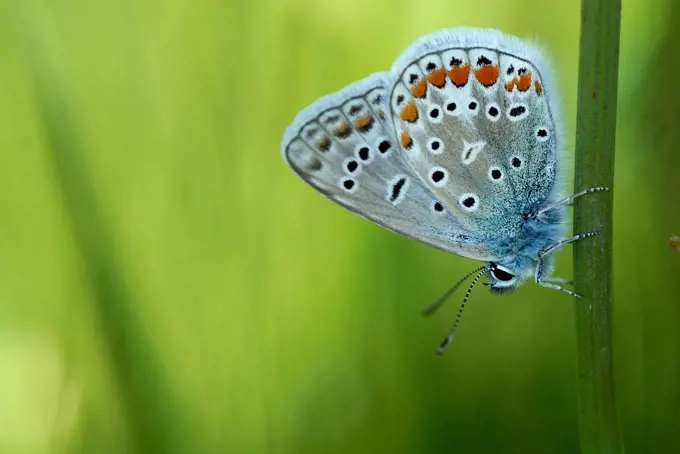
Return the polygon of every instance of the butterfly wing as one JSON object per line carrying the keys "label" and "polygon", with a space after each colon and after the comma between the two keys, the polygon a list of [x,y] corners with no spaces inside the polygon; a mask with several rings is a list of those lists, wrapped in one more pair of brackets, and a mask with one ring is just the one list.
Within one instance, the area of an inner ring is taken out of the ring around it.
{"label": "butterfly wing", "polygon": [[388,229],[445,251],[482,260],[496,259],[477,237],[461,226],[452,213],[443,206],[405,163],[403,153],[397,144],[386,107],[388,81],[386,73],[377,73],[318,100],[300,112],[285,132],[281,146],[283,158],[301,178],[325,196],[342,206]]}
{"label": "butterfly wing", "polygon": [[495,30],[460,28],[441,31],[426,36],[417,41],[400,56],[391,69],[392,82],[389,98],[393,124],[407,156],[407,162],[463,227],[483,238],[492,239],[510,238],[518,234],[529,211],[559,196],[556,181],[558,158],[557,108],[547,63],[539,48]]}

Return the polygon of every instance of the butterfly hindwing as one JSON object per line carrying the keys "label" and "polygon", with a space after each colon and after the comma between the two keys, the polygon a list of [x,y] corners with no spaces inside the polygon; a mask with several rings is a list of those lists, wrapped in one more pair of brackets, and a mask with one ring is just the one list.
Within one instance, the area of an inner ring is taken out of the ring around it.
{"label": "butterfly hindwing", "polygon": [[285,132],[282,144],[282,156],[300,177],[324,195],[344,207],[391,230],[446,251],[482,260],[492,260],[496,258],[481,241],[460,224],[455,217],[433,194],[405,162],[405,157],[399,146],[389,116],[387,100],[387,88],[390,84],[386,73],[377,73],[318,100],[301,112]]}
{"label": "butterfly hindwing", "polygon": [[462,226],[484,238],[502,238],[515,236],[524,222],[524,215],[538,204],[557,198],[556,184],[558,139],[555,116],[557,112],[553,92],[549,99],[546,92],[551,89],[549,69],[539,50],[515,38],[494,30],[455,29],[439,32],[423,37],[406,50],[393,66],[389,101],[393,124],[407,162],[451,212]]}

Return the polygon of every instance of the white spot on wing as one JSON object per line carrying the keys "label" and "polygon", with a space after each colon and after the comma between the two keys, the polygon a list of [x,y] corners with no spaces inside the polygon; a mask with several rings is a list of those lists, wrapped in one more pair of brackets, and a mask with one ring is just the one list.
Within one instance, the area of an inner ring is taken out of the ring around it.
{"label": "white spot on wing", "polygon": [[427,143],[427,148],[429,152],[436,155],[441,154],[444,150],[444,144],[442,140],[436,137],[432,137],[434,138],[429,139]]}
{"label": "white spot on wing", "polygon": [[481,142],[469,143],[464,141],[463,149],[461,153],[461,157],[463,164],[468,165],[475,161],[478,153],[481,152],[486,142]]}
{"label": "white spot on wing", "polygon": [[443,109],[439,105],[433,104],[427,107],[427,118],[430,123],[438,124],[441,123],[444,115]]}
{"label": "white spot on wing", "polygon": [[[347,157],[343,162],[342,167],[343,165],[343,170],[346,174],[355,176],[359,174],[362,170],[362,166],[360,162],[356,158],[352,157]],[[350,170],[350,165],[351,161],[356,163],[356,168],[353,169],[355,170]]]}
{"label": "white spot on wing", "polygon": [[355,155],[359,162],[364,164],[368,164],[372,162],[374,158],[374,153],[372,149],[368,145],[364,143],[356,144],[355,151]]}
{"label": "white spot on wing", "polygon": [[445,101],[443,105],[444,111],[447,115],[456,116],[461,115],[462,109],[460,103],[461,101],[454,98],[450,98]]}
{"label": "white spot on wing", "polygon": [[535,134],[536,140],[540,142],[544,142],[548,140],[550,136],[550,134],[548,128],[544,126],[540,126],[540,127],[536,129]]}
{"label": "white spot on wing", "polygon": [[529,108],[526,104],[520,103],[515,103],[510,106],[507,110],[507,118],[511,121],[515,122],[521,120],[525,118],[529,115]]}
{"label": "white spot on wing", "polygon": [[478,114],[479,110],[479,102],[474,98],[470,98],[467,102],[466,107],[468,114],[468,115],[475,116]]}
{"label": "white spot on wing", "polygon": [[494,102],[492,102],[487,104],[485,112],[486,114],[487,119],[493,122],[497,122],[500,117],[500,108],[498,104]]}
{"label": "white spot on wing", "polygon": [[445,209],[442,203],[436,200],[432,202],[431,206],[431,210],[435,215],[439,215],[439,216],[443,215]]}
{"label": "white spot on wing", "polygon": [[[378,151],[378,155],[384,158],[388,156],[392,153],[394,146],[388,137],[384,136],[381,136],[376,139],[374,148]],[[387,142],[387,146],[382,143]]]}
{"label": "white spot on wing", "polygon": [[448,180],[449,174],[447,170],[442,167],[436,166],[430,170],[429,174],[429,178],[432,185],[436,187],[441,187],[445,185]]}
{"label": "white spot on wing", "polygon": [[[407,191],[410,185],[410,178],[403,174],[399,174],[394,177],[388,182],[387,189],[386,200],[396,206],[404,200]],[[395,185],[400,185],[397,189],[395,193]]]}
{"label": "white spot on wing", "polygon": [[348,177],[344,177],[340,179],[339,184],[340,189],[341,189],[345,192],[350,193],[355,193],[359,186],[357,180]]}
{"label": "white spot on wing", "polygon": [[468,212],[472,212],[477,210],[479,206],[479,199],[477,195],[473,193],[465,193],[460,196],[458,202],[461,209]]}
{"label": "white spot on wing", "polygon": [[[503,170],[498,167],[492,166],[494,167],[489,168],[488,174],[488,178],[494,183],[498,183],[504,179],[505,177]],[[494,178],[497,177],[499,178]]]}

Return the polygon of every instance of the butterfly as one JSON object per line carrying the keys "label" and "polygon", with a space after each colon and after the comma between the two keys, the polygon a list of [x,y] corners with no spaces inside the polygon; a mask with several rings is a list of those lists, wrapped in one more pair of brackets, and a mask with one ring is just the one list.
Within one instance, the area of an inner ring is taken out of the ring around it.
{"label": "butterfly", "polygon": [[553,253],[567,244],[599,234],[593,231],[565,238],[566,207],[583,195],[608,190],[604,187],[589,188],[567,197],[562,191],[563,125],[559,115],[558,95],[546,56],[537,45],[496,30],[463,27],[438,31],[418,39],[399,56],[388,72],[378,72],[319,99],[300,112],[284,133],[281,148],[283,158],[299,177],[332,201],[388,229],[444,251],[485,263],[462,278],[444,297],[425,311],[431,313],[464,281],[474,275],[452,327],[438,350],[442,354],[453,338],[471,291],[482,276],[488,276],[487,287],[499,294],[515,288],[531,277],[537,284],[575,296],[579,295],[559,285],[567,281],[549,277],[553,270]]}

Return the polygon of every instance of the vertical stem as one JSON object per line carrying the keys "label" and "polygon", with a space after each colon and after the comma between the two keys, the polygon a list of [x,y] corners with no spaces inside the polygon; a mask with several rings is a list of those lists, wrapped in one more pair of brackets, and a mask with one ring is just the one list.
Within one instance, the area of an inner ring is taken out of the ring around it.
{"label": "vertical stem", "polygon": [[598,186],[608,186],[610,191],[581,198],[575,203],[574,224],[575,232],[600,231],[602,235],[574,244],[574,270],[576,290],[585,297],[576,302],[576,319],[579,379],[578,383],[581,454],[606,454],[623,452],[615,400],[612,359],[611,330],[612,220],[614,163],[621,0],[582,0],[575,177],[575,185],[578,190]]}

